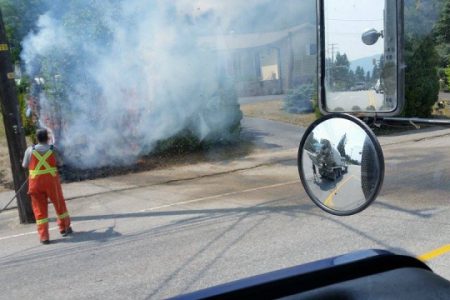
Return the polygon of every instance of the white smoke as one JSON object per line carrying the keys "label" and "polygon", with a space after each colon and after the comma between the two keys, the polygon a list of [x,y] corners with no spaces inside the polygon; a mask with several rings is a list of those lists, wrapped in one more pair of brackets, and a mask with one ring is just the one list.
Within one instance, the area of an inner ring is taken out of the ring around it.
{"label": "white smoke", "polygon": [[[149,153],[157,142],[171,137],[188,127],[200,140],[213,134],[225,137],[230,127],[240,120],[240,113],[236,105],[235,97],[222,97],[230,88],[229,81],[221,72],[223,62],[219,54],[201,47],[199,39],[206,35],[218,35],[226,33],[233,25],[234,20],[257,13],[256,8],[269,3],[269,0],[251,1],[229,0],[225,1],[153,0],[96,0],[60,1],[48,0],[49,11],[39,18],[37,32],[31,34],[24,40],[22,58],[31,77],[43,77],[46,83],[38,89],[40,107],[39,118],[42,125],[52,129],[68,163],[82,168],[131,163],[141,155]],[[282,18],[283,13],[281,9],[277,15]]]}

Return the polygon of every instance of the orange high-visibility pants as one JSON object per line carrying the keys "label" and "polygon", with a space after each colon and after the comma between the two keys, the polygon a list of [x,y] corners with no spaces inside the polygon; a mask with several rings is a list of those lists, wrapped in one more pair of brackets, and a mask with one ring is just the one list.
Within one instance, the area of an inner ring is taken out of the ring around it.
{"label": "orange high-visibility pants", "polygon": [[48,174],[38,176],[34,179],[30,178],[29,185],[29,194],[31,198],[33,211],[36,219],[38,234],[41,241],[49,240],[48,208],[48,199],[50,199],[53,204],[57,214],[57,222],[60,232],[70,228],[70,217],[68,213],[59,178],[59,176],[53,176]]}

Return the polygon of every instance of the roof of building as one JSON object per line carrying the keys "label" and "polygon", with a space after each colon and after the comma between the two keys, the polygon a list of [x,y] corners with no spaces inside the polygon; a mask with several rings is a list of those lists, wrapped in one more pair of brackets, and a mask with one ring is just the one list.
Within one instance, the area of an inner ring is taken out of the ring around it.
{"label": "roof of building", "polygon": [[207,48],[218,50],[231,50],[253,48],[269,45],[279,41],[287,37],[291,33],[295,33],[302,30],[315,29],[314,25],[308,24],[304,24],[278,31],[246,34],[234,34],[200,37],[199,42],[200,46]]}

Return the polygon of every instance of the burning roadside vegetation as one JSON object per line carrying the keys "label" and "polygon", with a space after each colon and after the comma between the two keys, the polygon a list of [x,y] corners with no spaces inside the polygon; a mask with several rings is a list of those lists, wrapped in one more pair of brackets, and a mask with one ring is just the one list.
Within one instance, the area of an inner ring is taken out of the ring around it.
{"label": "burning roadside vegetation", "polygon": [[[65,165],[59,169],[62,182],[66,183],[103,178],[155,170],[172,167],[187,165],[193,165],[204,162],[228,161],[228,160],[245,156],[249,154],[253,151],[252,141],[242,140],[237,133],[235,138],[231,139],[211,142],[212,141],[201,141],[193,135],[188,135],[184,132],[176,136],[166,140],[159,142],[152,153],[143,156],[139,158],[131,164],[99,167],[85,169],[81,169],[71,165]],[[236,130],[240,131],[240,126]]]}
{"label": "burning roadside vegetation", "polygon": [[313,18],[307,13],[315,6],[314,1],[287,0],[246,2],[238,0],[220,1],[194,1],[186,0],[164,1],[123,0],[93,1],[88,0],[70,1],[42,0],[39,12],[31,22],[32,26],[21,42],[20,60],[23,77],[27,83],[23,91],[23,114],[30,136],[35,128],[46,128],[52,132],[53,142],[65,165],[60,171],[64,182],[77,181],[112,176],[204,161],[225,160],[248,153],[251,149],[251,143],[240,138],[240,123],[243,116],[237,96],[249,89],[256,95],[278,92],[263,87],[263,73],[272,69],[262,66],[260,60],[267,47],[273,48],[273,40],[267,42],[255,53],[255,43],[229,44],[230,38],[254,36],[266,33],[271,36],[273,32],[286,32],[290,28],[309,28]]}

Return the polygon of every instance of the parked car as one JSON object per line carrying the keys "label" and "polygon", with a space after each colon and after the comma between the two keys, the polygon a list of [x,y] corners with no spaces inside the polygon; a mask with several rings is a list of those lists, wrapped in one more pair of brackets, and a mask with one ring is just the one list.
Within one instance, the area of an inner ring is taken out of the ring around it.
{"label": "parked car", "polygon": [[357,82],[352,88],[351,86],[351,91],[356,91],[367,90],[367,87],[366,83],[362,82]]}

